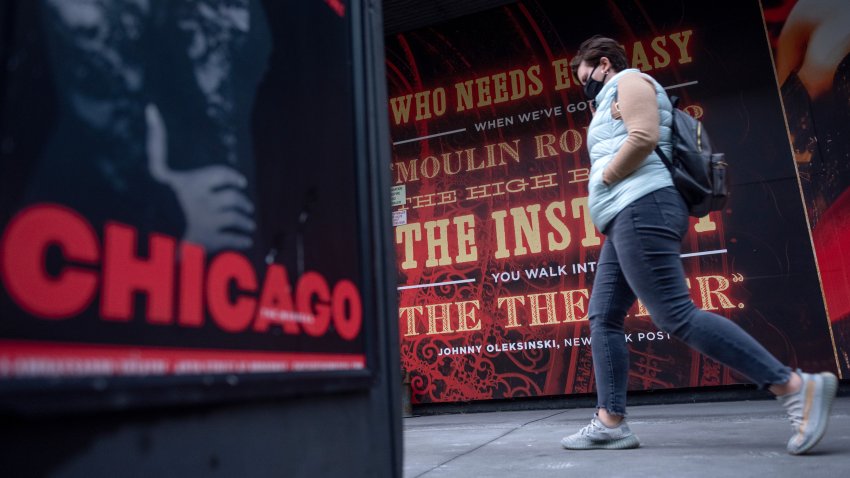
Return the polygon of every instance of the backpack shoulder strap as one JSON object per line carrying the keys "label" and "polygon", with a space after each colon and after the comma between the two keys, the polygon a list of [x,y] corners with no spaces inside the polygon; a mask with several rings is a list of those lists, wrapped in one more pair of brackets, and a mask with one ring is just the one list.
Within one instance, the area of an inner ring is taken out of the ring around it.
{"label": "backpack shoulder strap", "polygon": [[656,146],[655,150],[654,150],[659,157],[667,168],[669,170],[672,172],[673,167],[672,163],[669,158],[665,155],[659,146]]}
{"label": "backpack shoulder strap", "polygon": [[[675,143],[675,137],[676,133],[675,124],[675,117],[679,101],[679,97],[675,96],[668,95],[668,97],[672,106],[671,114],[673,115],[673,120],[671,124],[671,128],[672,132],[671,137],[671,142]],[[667,157],[661,149],[657,144],[654,150],[659,157],[667,168],[669,170],[672,172],[673,166],[671,159]],[[672,145],[675,147],[675,144]]]}

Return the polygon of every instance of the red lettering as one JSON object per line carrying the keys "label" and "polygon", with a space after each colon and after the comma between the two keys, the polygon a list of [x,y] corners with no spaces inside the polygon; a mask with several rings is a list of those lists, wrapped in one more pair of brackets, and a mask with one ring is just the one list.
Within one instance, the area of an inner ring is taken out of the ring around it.
{"label": "red lettering", "polygon": [[253,330],[257,332],[266,332],[271,324],[282,326],[284,331],[289,334],[298,334],[300,330],[297,322],[290,320],[286,320],[282,313],[293,312],[293,305],[291,297],[291,289],[285,268],[278,264],[272,264],[268,268],[254,322]]}
{"label": "red lettering", "polygon": [[[353,340],[360,335],[363,321],[362,302],[356,284],[343,279],[332,287],[321,273],[310,271],[300,277],[293,293],[286,270],[281,264],[268,265],[258,300],[258,277],[247,257],[233,251],[223,252],[206,264],[206,251],[197,244],[180,243],[174,238],[159,234],[149,235],[146,254],[140,254],[138,230],[131,226],[112,222],[105,224],[102,254],[97,235],[85,218],[65,207],[50,204],[34,206],[21,211],[10,220],[0,240],[0,278],[12,300],[32,316],[49,319],[67,319],[78,315],[90,307],[101,286],[100,317],[104,321],[127,322],[134,319],[137,295],[146,294],[145,320],[151,324],[198,328],[204,325],[208,314],[216,326],[229,333],[255,332],[266,333],[273,326],[281,327],[284,333],[292,335],[303,333],[312,337],[324,337],[332,327],[343,340]],[[101,275],[95,268],[102,262]]]}
{"label": "red lettering", "polygon": [[203,284],[205,260],[205,250],[201,246],[189,243],[181,243],[180,248],[180,279],[178,321],[179,325],[189,327],[200,327],[204,321],[203,298]]}
{"label": "red lettering", "polygon": [[[0,275],[12,299],[23,309],[35,316],[50,319],[64,319],[75,316],[87,308],[93,299],[97,288],[98,279],[96,271],[73,266],[66,262],[76,262],[89,265],[98,262],[99,252],[96,233],[86,221],[76,212],[63,207],[51,205],[47,206],[34,206],[21,211],[11,219],[0,243]],[[52,277],[45,268],[45,256],[50,246],[58,247],[66,263],[60,273]]]}
{"label": "red lettering", "polygon": [[333,301],[332,305],[334,325],[340,337],[346,340],[351,340],[357,337],[360,331],[362,322],[362,305],[359,293],[356,286],[350,280],[340,280],[333,289]]}
{"label": "red lettering", "polygon": [[235,252],[224,252],[216,257],[211,263],[208,274],[207,289],[208,307],[213,319],[223,330],[233,333],[241,332],[250,325],[256,305],[256,299],[244,296],[244,292],[255,292],[257,287],[257,280],[251,265],[245,257]]}
{"label": "red lettering", "polygon": [[[302,275],[299,279],[297,287],[296,300],[297,307],[300,312],[312,314],[314,318],[313,323],[304,323],[304,329],[306,333],[312,336],[321,336],[326,333],[331,319],[331,312],[328,304],[331,298],[330,290],[326,281],[320,274],[310,271]],[[312,300],[315,296],[317,300]]]}
{"label": "red lettering", "polygon": [[101,303],[101,315],[104,320],[127,321],[133,317],[133,299],[136,292],[144,292],[147,296],[147,306],[146,315],[150,323],[163,324],[170,324],[173,320],[174,267],[176,239],[158,234],[150,234],[148,258],[140,258],[136,255],[137,249],[137,231],[132,227],[117,223],[107,223],[104,229],[103,281]]}

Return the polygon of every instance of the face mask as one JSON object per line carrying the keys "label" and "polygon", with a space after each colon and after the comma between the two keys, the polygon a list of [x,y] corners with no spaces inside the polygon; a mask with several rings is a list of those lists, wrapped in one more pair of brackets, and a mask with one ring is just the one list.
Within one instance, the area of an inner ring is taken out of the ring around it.
{"label": "face mask", "polygon": [[586,83],[583,88],[584,92],[589,99],[593,100],[599,93],[603,87],[604,83],[604,78],[607,77],[607,71],[603,77],[603,81],[596,80],[591,77],[599,65],[597,65],[588,76]]}

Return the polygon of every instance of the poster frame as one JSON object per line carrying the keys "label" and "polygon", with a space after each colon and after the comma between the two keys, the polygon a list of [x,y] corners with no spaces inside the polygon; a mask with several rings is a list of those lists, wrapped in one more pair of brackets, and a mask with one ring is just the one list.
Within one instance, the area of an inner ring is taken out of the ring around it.
{"label": "poster frame", "polygon": [[[382,35],[376,29],[365,2],[352,0],[347,2],[331,2],[344,9],[349,35],[351,82],[353,152],[351,158],[356,198],[357,230],[346,232],[358,240],[359,266],[358,277],[363,310],[362,340],[364,367],[359,369],[293,372],[219,373],[172,375],[49,377],[0,379],[0,416],[18,416],[150,408],[239,402],[334,394],[365,392],[376,387],[389,362],[397,363],[397,354],[392,356],[393,327],[382,323],[380,318],[395,307],[394,294],[382,292],[381,284],[394,281],[392,260],[382,257],[389,250],[389,221],[379,220],[389,212],[388,175],[384,171],[383,162],[388,154],[387,142],[389,135],[386,121],[378,115],[384,111],[373,103],[385,97],[385,92],[374,85],[375,78],[383,78],[382,58],[374,59],[376,51],[382,51]],[[17,2],[8,2],[0,10],[0,19],[4,26],[14,27]],[[4,63],[11,51],[12,31],[0,39],[0,55]],[[5,74],[0,77],[0,94],[4,94],[8,79]],[[315,2],[314,8],[334,9],[326,2]]]}

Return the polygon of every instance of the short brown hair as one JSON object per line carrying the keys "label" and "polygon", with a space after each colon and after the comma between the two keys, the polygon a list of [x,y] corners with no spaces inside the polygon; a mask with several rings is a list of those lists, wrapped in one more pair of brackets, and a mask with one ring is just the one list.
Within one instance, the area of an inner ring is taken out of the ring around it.
{"label": "short brown hair", "polygon": [[629,67],[628,65],[624,48],[615,40],[599,35],[595,35],[581,43],[577,55],[571,60],[570,65],[573,75],[576,75],[578,68],[583,60],[590,65],[597,66],[601,58],[606,57],[617,71],[621,71]]}

